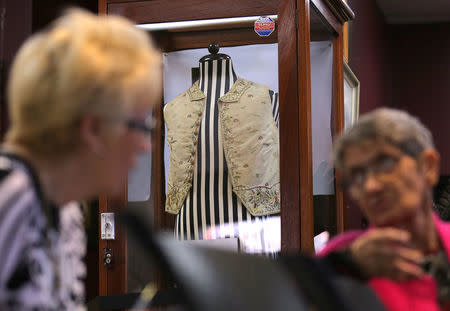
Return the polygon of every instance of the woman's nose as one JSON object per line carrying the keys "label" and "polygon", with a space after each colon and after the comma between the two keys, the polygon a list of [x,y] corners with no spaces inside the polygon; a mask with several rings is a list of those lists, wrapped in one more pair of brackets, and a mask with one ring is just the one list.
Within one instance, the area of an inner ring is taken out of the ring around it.
{"label": "woman's nose", "polygon": [[364,181],[363,187],[364,191],[368,192],[372,192],[380,190],[382,185],[377,175],[373,172],[369,170]]}

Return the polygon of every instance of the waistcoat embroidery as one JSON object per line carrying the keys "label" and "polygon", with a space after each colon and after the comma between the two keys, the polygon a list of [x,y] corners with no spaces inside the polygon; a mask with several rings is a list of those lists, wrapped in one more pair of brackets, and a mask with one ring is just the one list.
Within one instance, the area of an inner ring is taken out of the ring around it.
{"label": "waistcoat embroidery", "polygon": [[[280,212],[279,177],[279,146],[278,131],[272,115],[269,89],[262,85],[239,78],[228,92],[218,100],[219,116],[221,123],[221,131],[225,157],[230,174],[233,190],[251,214],[257,217]],[[179,95],[165,106],[164,113],[167,129],[167,140],[170,148],[169,165],[169,174],[166,201],[166,212],[177,214],[180,210],[192,185],[197,150],[198,134],[205,102],[205,96],[196,82],[190,89]]]}

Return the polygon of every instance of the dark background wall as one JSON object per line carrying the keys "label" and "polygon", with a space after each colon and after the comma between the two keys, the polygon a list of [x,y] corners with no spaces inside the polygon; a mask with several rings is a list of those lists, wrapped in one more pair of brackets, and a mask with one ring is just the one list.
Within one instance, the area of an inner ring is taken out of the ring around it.
{"label": "dark background wall", "polygon": [[442,174],[450,175],[450,145],[448,137],[450,133],[450,35],[450,23],[410,25],[388,25],[377,5],[375,0],[355,1],[348,1],[356,16],[355,20],[350,23],[349,32],[349,64],[361,83],[360,106],[360,114],[382,106],[389,106],[406,110],[419,117],[424,124],[431,129],[436,145],[441,154]]}
{"label": "dark background wall", "polygon": [[364,113],[383,105],[390,105],[391,101],[390,76],[391,68],[390,64],[389,39],[389,26],[385,23],[383,15],[374,0],[356,0],[348,2],[355,14],[355,19],[349,25],[349,64],[352,70],[358,78],[361,84],[360,95],[360,113]]}
{"label": "dark background wall", "polygon": [[32,32],[32,3],[28,0],[17,0],[13,1],[5,0],[0,0],[0,109],[2,112],[0,122],[0,137],[3,135],[6,129],[7,125],[6,113],[2,113],[6,110],[6,102],[5,91],[7,75],[14,56],[21,44]]}
{"label": "dark background wall", "polygon": [[392,106],[407,110],[419,117],[424,124],[430,129],[434,137],[437,148],[441,154],[441,172],[446,175],[450,175],[450,49],[450,23],[443,24],[415,25],[399,25],[390,27],[391,39],[390,45],[391,49],[393,88],[393,99]]}

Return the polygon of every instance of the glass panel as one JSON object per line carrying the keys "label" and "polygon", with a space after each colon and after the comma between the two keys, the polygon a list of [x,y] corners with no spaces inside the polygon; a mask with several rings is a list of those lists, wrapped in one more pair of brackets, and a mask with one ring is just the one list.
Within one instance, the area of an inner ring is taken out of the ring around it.
{"label": "glass panel", "polygon": [[312,135],[313,163],[313,196],[315,228],[315,235],[327,230],[331,234],[336,234],[335,192],[334,168],[332,161],[332,138],[334,117],[333,112],[332,80],[333,76],[333,48],[331,40],[311,42],[311,93]]}
{"label": "glass panel", "polygon": [[334,128],[333,85],[333,32],[331,27],[327,23],[316,7],[311,3],[310,11],[311,17],[310,21],[311,35],[310,51],[311,53],[311,102],[313,165],[313,197],[314,219],[314,233],[316,236],[320,234],[320,238],[315,238],[315,244],[316,250],[320,249],[326,241],[328,237],[337,233],[337,223],[334,169],[332,159],[332,140]]}
{"label": "glass panel", "polygon": [[311,94],[312,132],[313,160],[313,191],[314,195],[334,195],[334,183],[333,168],[330,157],[332,150],[332,122],[333,118],[332,113],[332,81],[333,49],[331,41],[319,41],[317,42],[311,42],[310,48],[311,58]]}
{"label": "glass panel", "polygon": [[151,160],[152,162],[151,152],[139,155],[136,166],[129,172],[128,177],[128,202],[137,202],[148,201],[150,197],[151,185]]}

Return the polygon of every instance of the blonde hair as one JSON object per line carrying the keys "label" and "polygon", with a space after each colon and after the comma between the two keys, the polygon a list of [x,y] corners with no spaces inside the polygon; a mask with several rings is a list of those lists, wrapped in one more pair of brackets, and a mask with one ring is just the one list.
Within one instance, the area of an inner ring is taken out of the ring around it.
{"label": "blonde hair", "polygon": [[154,48],[148,35],[125,19],[117,16],[97,16],[79,9],[72,9],[55,21],[50,28],[33,36],[24,43],[14,61],[8,85],[8,96],[11,125],[5,140],[20,144],[41,155],[58,155],[73,151],[77,146],[78,141],[77,129],[78,121],[85,115],[91,114],[104,118],[117,118],[126,111],[138,105],[143,105],[149,108],[160,98],[161,80],[161,55]]}

